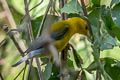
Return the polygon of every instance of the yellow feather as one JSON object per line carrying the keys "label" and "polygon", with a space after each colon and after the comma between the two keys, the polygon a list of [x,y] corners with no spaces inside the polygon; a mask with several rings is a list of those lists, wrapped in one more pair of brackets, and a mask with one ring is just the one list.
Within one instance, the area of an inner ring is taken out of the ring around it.
{"label": "yellow feather", "polygon": [[83,20],[83,19],[76,17],[72,17],[74,18],[71,18],[67,20],[63,20],[56,23],[52,25],[50,29],[52,33],[53,32],[58,32],[62,29],[67,25],[68,25],[69,29],[67,33],[66,33],[62,39],[56,41],[55,43],[56,49],[57,47],[58,52],[61,52],[65,47],[68,43],[71,37],[76,33],[82,34],[87,36],[88,34],[89,36],[89,31],[86,29],[87,25],[86,21]]}
{"label": "yellow feather", "polygon": [[[47,28],[48,30],[48,32],[45,32],[50,34],[56,32],[60,33],[61,29],[62,30],[67,26],[69,29],[65,33],[62,38],[59,38],[61,39],[55,41],[54,44],[58,51],[59,52],[60,52],[65,48],[69,41],[72,36],[76,33],[82,34],[88,36],[89,36],[89,32],[87,28],[87,24],[86,21],[83,20],[83,19],[76,17],[72,17],[74,18],[71,18],[67,20],[63,20],[55,23],[56,24],[51,25],[51,27]],[[32,57],[38,56],[43,57],[49,57],[47,58],[51,57],[51,55],[48,51],[44,50],[45,45],[42,45],[41,39],[42,40],[44,36],[45,38],[45,34],[42,35],[42,36],[32,42],[30,46],[26,51],[28,54],[25,56],[19,61],[15,64],[13,65],[14,67],[20,64],[28,59]]]}

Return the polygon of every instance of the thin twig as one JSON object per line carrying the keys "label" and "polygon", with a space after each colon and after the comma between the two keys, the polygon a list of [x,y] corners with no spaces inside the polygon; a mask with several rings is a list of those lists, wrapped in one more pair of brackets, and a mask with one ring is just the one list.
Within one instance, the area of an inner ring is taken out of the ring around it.
{"label": "thin twig", "polygon": [[87,16],[87,11],[85,5],[84,0],[81,0],[82,10],[83,8],[84,16],[88,17]]}
{"label": "thin twig", "polygon": [[[29,12],[30,12],[37,7],[44,1],[42,0],[39,2],[39,3],[29,10]],[[19,23],[20,25],[26,16],[26,14],[25,14],[20,21],[21,22]],[[28,2],[28,4],[29,4],[29,3]]]}
{"label": "thin twig", "polygon": [[25,65],[23,75],[22,80],[24,80],[25,73],[27,65],[25,62]]}
{"label": "thin twig", "polygon": [[5,80],[4,79],[1,73],[0,72],[0,76],[1,80]]}
{"label": "thin twig", "polygon": [[34,58],[36,59],[37,67],[39,74],[40,80],[43,80],[43,76],[40,66],[40,62],[38,58]]}
{"label": "thin twig", "polygon": [[12,32],[9,30],[7,26],[4,26],[4,30],[7,35],[11,38],[14,43],[16,47],[20,53],[23,58],[24,54],[24,53],[20,47],[18,43],[15,39]]}
{"label": "thin twig", "polygon": [[[28,26],[28,30],[31,42],[34,40],[33,32],[32,27],[31,21],[29,13],[28,5],[27,0],[24,0],[25,9],[26,15],[26,19],[28,24],[27,28]],[[26,80],[30,79],[29,78],[29,75],[30,73],[33,60],[33,57],[30,61],[30,62],[27,74]]]}
{"label": "thin twig", "polygon": [[51,8],[50,14],[57,15],[58,16],[62,15],[56,10],[56,0],[54,0],[52,5]]}
{"label": "thin twig", "polygon": [[[39,74],[39,76],[40,80],[43,80],[43,75],[40,67],[38,69],[37,67]],[[35,58],[36,60],[37,66],[41,66],[40,65],[39,58]]]}
{"label": "thin twig", "polygon": [[[60,80],[67,80],[65,79],[69,80],[71,78],[66,76],[69,75],[69,73],[67,72],[69,72],[67,68],[67,55],[68,47],[70,46],[67,46],[61,53],[61,59],[60,72],[62,75],[60,78]],[[59,0],[59,5],[60,9],[63,8],[66,3],[66,0]],[[67,14],[66,13],[62,13],[61,16],[62,21],[63,20],[67,19]],[[66,73],[67,75],[65,75]],[[66,79],[66,77],[67,77],[67,78]]]}
{"label": "thin twig", "polygon": [[[30,18],[29,11],[28,7],[27,0],[24,0],[25,7],[26,15],[28,26],[29,33],[31,41],[35,40],[34,39],[32,28],[32,26]],[[32,61],[33,63],[33,57],[30,61],[28,73],[27,80],[29,77],[29,76],[31,69]],[[41,72],[40,65],[39,66],[40,63],[38,59],[36,59],[37,67],[39,72]],[[42,77],[41,74],[43,73],[39,73],[40,79]],[[41,80],[43,80],[42,78]],[[40,2],[40,4],[41,4],[41,3]]]}
{"label": "thin twig", "polygon": [[98,35],[99,33],[99,38],[101,35],[100,31],[101,27],[101,23],[102,23],[99,19],[98,23],[99,23],[98,29],[99,31]]}
{"label": "thin twig", "polygon": [[29,77],[32,65],[33,59],[34,58],[30,59],[29,67],[28,70],[26,80],[29,80]]}
{"label": "thin twig", "polygon": [[101,80],[101,74],[97,69],[96,74],[96,80]]}
{"label": "thin twig", "polygon": [[[37,38],[41,35],[43,28],[44,23],[47,16],[49,10],[53,1],[54,0],[50,0],[46,10],[45,13],[45,15],[44,15],[42,20],[37,34]],[[43,80],[43,76],[42,72],[40,68],[38,68],[39,75],[41,80]],[[40,59],[36,58],[36,62],[39,62],[39,60]],[[40,66],[40,63],[38,63],[37,66]]]}
{"label": "thin twig", "polygon": [[60,74],[63,76],[60,76],[60,80],[66,80],[66,76],[67,78],[67,80],[71,79],[70,78],[70,77],[71,76],[67,77],[69,75],[68,71],[69,73],[67,66],[67,57],[68,45],[61,53],[61,61],[60,70]]}
{"label": "thin twig", "polygon": [[[81,64],[83,63],[79,63],[80,65],[81,71],[85,71],[84,70]],[[72,44],[69,44],[73,51],[74,50],[75,52],[74,46],[73,48]]]}
{"label": "thin twig", "polygon": [[[16,25],[12,15],[9,8],[7,3],[6,0],[0,0],[4,9],[5,10],[3,15],[7,17],[11,26],[12,29],[16,29]],[[21,46],[24,51],[26,48],[22,40],[20,39],[19,38],[19,42],[20,48]],[[14,36],[18,38],[20,37],[20,34],[18,33]],[[0,15],[0,17],[1,17],[1,16]]]}
{"label": "thin twig", "polygon": [[25,9],[26,13],[26,18],[28,25],[28,29],[31,41],[35,40],[34,39],[32,27],[31,21],[29,13],[28,5],[27,0],[24,0]]}
{"label": "thin twig", "polygon": [[87,13],[86,7],[84,1],[85,0],[80,0],[81,2],[82,8],[85,18],[86,19],[88,24],[88,28],[90,32],[91,36],[92,37],[90,37],[93,44],[94,40],[94,39],[92,30],[91,25],[87,17],[88,16]]}
{"label": "thin twig", "polygon": [[16,28],[16,25],[12,15],[9,8],[7,3],[6,0],[0,0],[0,2],[1,2],[3,7],[5,11],[5,12],[4,16],[5,14],[8,19],[10,24],[13,28]]}
{"label": "thin twig", "polygon": [[[60,6],[59,4],[60,9],[63,8],[66,3],[66,0],[59,0],[59,2]],[[67,18],[67,14],[66,13],[62,13],[61,16],[62,20],[68,19]]]}
{"label": "thin twig", "polygon": [[3,45],[6,43],[7,39],[5,39],[1,41],[0,44],[0,49],[2,46]]}
{"label": "thin twig", "polygon": [[32,0],[29,0],[28,5],[30,5],[31,1]]}
{"label": "thin twig", "polygon": [[44,15],[42,20],[38,31],[37,36],[38,37],[41,35],[43,28],[44,23],[47,16],[49,10],[53,1],[54,0],[50,0],[46,10],[45,13],[45,15]]}
{"label": "thin twig", "polygon": [[16,80],[21,73],[23,72],[24,68],[23,68],[13,80]]}
{"label": "thin twig", "polygon": [[40,0],[42,1],[40,2],[39,3],[29,10],[29,13],[31,11],[40,5],[43,1],[44,0]]}

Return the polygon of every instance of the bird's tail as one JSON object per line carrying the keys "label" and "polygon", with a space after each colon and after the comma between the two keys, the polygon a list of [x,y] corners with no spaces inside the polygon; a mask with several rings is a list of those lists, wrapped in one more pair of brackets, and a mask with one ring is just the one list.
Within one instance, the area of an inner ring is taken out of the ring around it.
{"label": "bird's tail", "polygon": [[43,53],[44,50],[42,49],[37,49],[39,50],[35,50],[30,52],[20,60],[16,63],[12,65],[12,67],[16,67],[17,66],[23,62],[26,61],[31,58],[39,55],[42,53]]}

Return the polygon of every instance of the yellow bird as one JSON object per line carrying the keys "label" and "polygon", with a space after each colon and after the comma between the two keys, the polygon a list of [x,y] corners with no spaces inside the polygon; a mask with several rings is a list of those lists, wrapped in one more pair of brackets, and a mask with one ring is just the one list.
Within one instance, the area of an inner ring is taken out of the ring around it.
{"label": "yellow bird", "polygon": [[[54,43],[53,41],[55,48],[56,46],[57,51],[60,52],[66,47],[70,39],[73,35],[77,33],[82,34],[86,36],[87,36],[91,35],[89,33],[88,27],[86,21],[82,19],[77,17],[75,17],[65,20],[63,20],[59,21],[52,25],[50,25],[52,26],[48,28],[45,30],[49,29],[51,31],[47,33],[48,34],[49,34],[51,38],[55,40]],[[29,53],[25,56],[19,61],[15,64],[12,66],[14,67],[31,58],[32,57],[38,56],[41,57],[49,57],[47,58],[51,57],[51,54],[47,51],[46,51],[44,47],[45,47],[45,44],[43,44],[44,39],[46,35],[46,34],[42,34],[40,37],[33,41],[29,47],[25,52],[25,53]]]}

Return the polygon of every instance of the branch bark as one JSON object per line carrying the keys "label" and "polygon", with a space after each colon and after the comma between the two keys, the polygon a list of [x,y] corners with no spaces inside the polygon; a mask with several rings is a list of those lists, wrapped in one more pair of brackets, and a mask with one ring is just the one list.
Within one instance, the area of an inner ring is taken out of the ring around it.
{"label": "branch bark", "polygon": [[39,28],[37,36],[38,38],[40,36],[43,29],[43,26],[46,18],[49,10],[53,1],[54,0],[50,0],[46,10],[45,13],[45,15],[44,15]]}
{"label": "branch bark", "polygon": [[24,53],[20,47],[18,43],[15,39],[12,32],[9,30],[7,26],[5,26],[3,27],[5,32],[12,40],[16,47],[20,53],[23,58],[24,54]]}
{"label": "branch bark", "polygon": [[[28,5],[27,0],[24,0],[25,8],[26,13],[26,17],[28,25],[28,29],[31,41],[31,43],[34,39],[32,27],[31,21],[29,13]],[[41,78],[43,78],[42,73],[40,72],[42,72],[40,67],[40,63],[38,58],[36,58],[37,67],[39,74],[40,80],[44,80]],[[28,72],[28,75],[26,79],[28,80],[31,69],[32,63],[33,61],[33,57],[30,61]]]}

